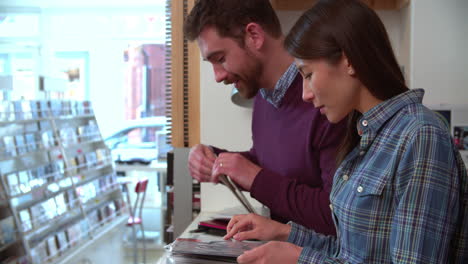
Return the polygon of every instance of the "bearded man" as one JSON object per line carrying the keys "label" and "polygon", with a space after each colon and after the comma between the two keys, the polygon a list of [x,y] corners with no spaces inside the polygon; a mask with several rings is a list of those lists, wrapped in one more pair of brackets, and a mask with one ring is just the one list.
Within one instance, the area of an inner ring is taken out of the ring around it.
{"label": "bearded man", "polygon": [[320,109],[302,100],[302,78],[294,64],[294,60],[283,47],[284,38],[277,15],[268,0],[198,0],[184,23],[184,31],[187,38],[192,41],[197,41],[204,60],[212,63],[216,81],[235,85],[241,96],[248,98],[255,98],[252,121],[252,133],[253,147],[247,152],[230,152],[215,147],[200,144],[192,147],[189,156],[189,170],[193,178],[203,182],[218,182],[219,175],[224,174],[228,176],[252,196],[270,209],[272,219],[282,222],[293,221],[323,234],[336,234],[329,205],[329,196],[336,165],[336,151],[345,132],[343,124],[332,125],[321,113]]}

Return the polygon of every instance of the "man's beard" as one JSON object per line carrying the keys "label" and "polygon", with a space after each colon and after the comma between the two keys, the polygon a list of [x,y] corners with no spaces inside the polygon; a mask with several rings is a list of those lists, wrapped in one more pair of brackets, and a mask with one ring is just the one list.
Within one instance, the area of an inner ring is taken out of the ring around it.
{"label": "man's beard", "polygon": [[263,69],[263,68],[262,64],[258,61],[253,61],[253,64],[250,68],[245,71],[250,73],[249,74],[244,76],[244,78],[240,78],[240,76],[236,74],[236,77],[238,81],[237,89],[238,89],[240,95],[244,98],[249,99],[254,97],[258,92],[261,87],[260,87],[258,79],[259,79],[262,73]]}

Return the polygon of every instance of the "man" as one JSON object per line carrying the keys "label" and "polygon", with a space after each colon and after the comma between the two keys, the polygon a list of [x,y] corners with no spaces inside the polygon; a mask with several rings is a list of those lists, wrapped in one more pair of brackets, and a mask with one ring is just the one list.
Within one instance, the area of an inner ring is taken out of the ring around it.
{"label": "man", "polygon": [[197,41],[203,58],[212,64],[216,81],[235,85],[241,95],[246,98],[255,98],[252,121],[253,146],[250,151],[235,153],[204,145],[193,146],[189,155],[189,169],[192,177],[202,182],[218,182],[219,175],[226,174],[253,197],[270,208],[272,219],[282,222],[293,221],[325,234],[335,234],[329,203],[329,198],[335,166],[335,151],[340,143],[344,131],[343,126],[330,124],[317,108],[302,101],[302,79],[295,66],[292,57],[283,49],[283,36],[278,19],[268,0],[198,0],[184,23],[184,31],[188,39]]}

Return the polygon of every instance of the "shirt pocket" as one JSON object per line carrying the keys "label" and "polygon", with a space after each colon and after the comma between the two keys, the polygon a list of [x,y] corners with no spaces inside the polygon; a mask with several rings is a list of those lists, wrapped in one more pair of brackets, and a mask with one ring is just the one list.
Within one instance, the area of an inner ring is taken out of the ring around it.
{"label": "shirt pocket", "polygon": [[340,213],[342,230],[341,234],[344,247],[345,250],[356,256],[356,263],[368,263],[368,259],[374,254],[373,251],[378,249],[373,248],[369,241],[378,238],[379,242],[377,244],[381,244],[380,238],[388,236],[390,229],[389,221],[391,219],[391,200],[389,200],[390,182],[391,177],[383,173],[370,173],[367,171],[355,178],[356,180],[352,186],[351,193],[348,193],[347,203],[342,207]]}
{"label": "shirt pocket", "polygon": [[383,172],[367,172],[363,174],[359,181],[357,181],[356,187],[357,197],[374,196],[381,196],[386,188],[388,184],[390,177],[389,173]]}

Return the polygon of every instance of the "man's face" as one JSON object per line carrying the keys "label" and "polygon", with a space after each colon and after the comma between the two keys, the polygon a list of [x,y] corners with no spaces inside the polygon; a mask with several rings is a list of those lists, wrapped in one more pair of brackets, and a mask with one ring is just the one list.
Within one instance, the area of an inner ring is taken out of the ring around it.
{"label": "man's face", "polygon": [[247,98],[251,98],[255,96],[260,88],[257,80],[262,73],[263,68],[261,62],[254,55],[248,46],[241,47],[233,38],[225,37],[220,37],[216,30],[212,27],[206,27],[201,33],[197,40],[204,60],[209,61],[213,66],[216,82],[222,82],[225,84],[234,84],[242,97]]}

